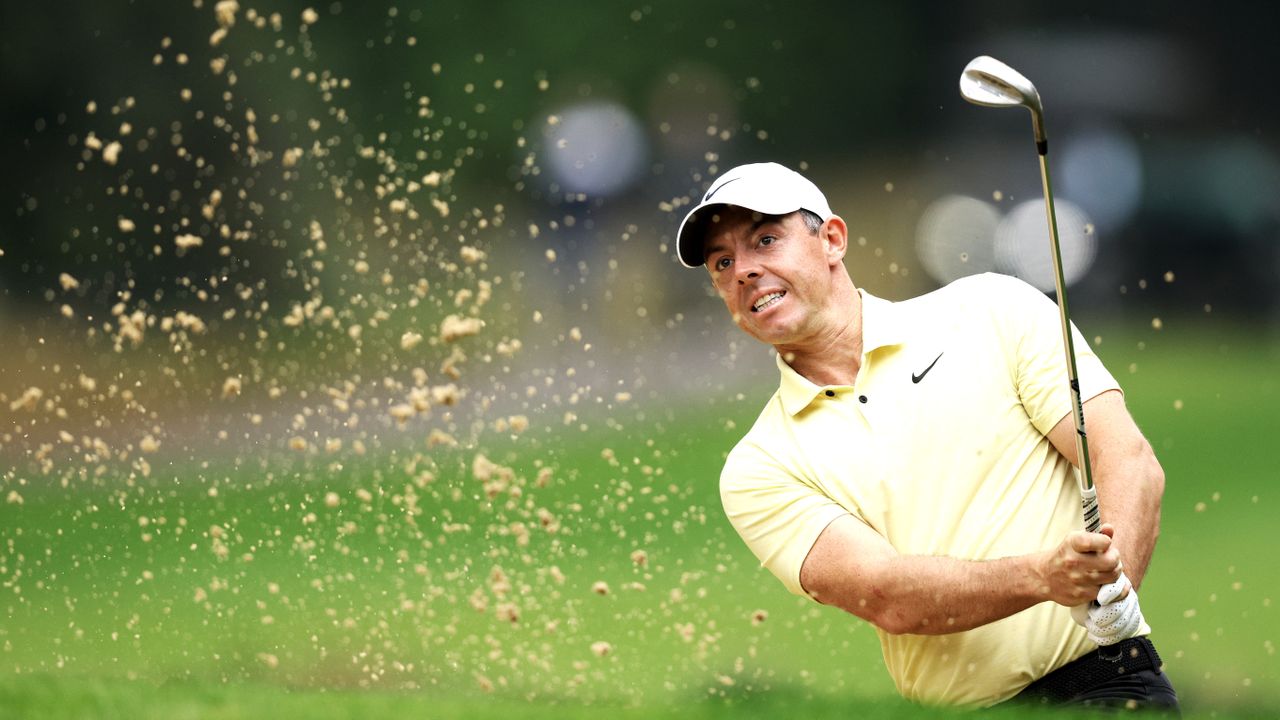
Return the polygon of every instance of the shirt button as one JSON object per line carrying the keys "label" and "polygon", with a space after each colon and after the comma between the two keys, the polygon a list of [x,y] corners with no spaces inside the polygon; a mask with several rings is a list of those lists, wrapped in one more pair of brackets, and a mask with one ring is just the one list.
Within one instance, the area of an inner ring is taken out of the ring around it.
{"label": "shirt button", "polygon": [[824,392],[827,397],[834,397],[836,393],[832,390],[828,390]]}
{"label": "shirt button", "polygon": [[868,402],[868,397],[864,395],[860,395],[862,396],[859,396],[859,401],[864,404]]}

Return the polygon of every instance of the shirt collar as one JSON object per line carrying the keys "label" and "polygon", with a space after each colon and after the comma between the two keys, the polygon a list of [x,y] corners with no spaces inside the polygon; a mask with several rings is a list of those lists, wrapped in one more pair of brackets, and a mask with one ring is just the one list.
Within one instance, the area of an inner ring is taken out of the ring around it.
{"label": "shirt collar", "polygon": [[[877,349],[901,344],[906,336],[905,316],[894,303],[874,296],[859,288],[862,301],[861,331],[863,343],[862,368],[866,369],[868,356]],[[826,387],[817,385],[793,370],[779,353],[776,360],[781,376],[779,394],[784,410],[792,417],[807,407]]]}

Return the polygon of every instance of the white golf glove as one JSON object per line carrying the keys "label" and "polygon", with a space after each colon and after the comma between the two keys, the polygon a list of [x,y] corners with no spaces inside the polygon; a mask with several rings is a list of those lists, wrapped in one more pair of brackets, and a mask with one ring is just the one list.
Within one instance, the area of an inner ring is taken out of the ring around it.
{"label": "white golf glove", "polygon": [[[1140,607],[1137,593],[1123,572],[1118,580],[1101,587],[1095,601],[1072,608],[1072,618],[1085,629],[1091,641],[1100,646],[1107,646],[1135,636],[1143,625],[1144,620]],[[1128,590],[1122,599],[1117,599]]]}

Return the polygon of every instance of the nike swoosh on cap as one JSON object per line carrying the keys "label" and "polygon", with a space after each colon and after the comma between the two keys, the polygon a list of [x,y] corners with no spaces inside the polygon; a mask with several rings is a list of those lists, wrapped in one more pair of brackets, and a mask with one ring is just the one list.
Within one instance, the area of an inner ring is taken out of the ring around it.
{"label": "nike swoosh on cap", "polygon": [[711,190],[704,196],[703,201],[704,203],[710,200],[710,198],[729,184],[743,178],[738,178],[733,178],[723,183],[718,187]]}

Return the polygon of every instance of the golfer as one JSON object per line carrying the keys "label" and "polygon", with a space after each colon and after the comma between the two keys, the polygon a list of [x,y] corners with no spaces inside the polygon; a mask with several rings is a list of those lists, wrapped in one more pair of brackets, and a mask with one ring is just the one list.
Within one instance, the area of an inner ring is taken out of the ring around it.
{"label": "golfer", "polygon": [[875,625],[888,669],[902,696],[925,703],[986,707],[1006,700],[1179,710],[1141,613],[1137,593],[1156,542],[1164,480],[1160,465],[1126,409],[1119,386],[1074,328],[1081,388],[1103,525],[1099,533],[1084,532],[1075,473],[1076,445],[1057,308],[1041,292],[1014,278],[992,274],[968,277],[919,298],[893,303],[858,289],[842,262],[848,246],[848,228],[813,182],[781,165],[764,163],[738,166],[719,177],[678,228],[677,256],[688,268],[705,265],[734,322],[748,335],[775,348],[781,384],[724,464],[720,490],[727,517],[756,556],[789,590],[851,613]]}

